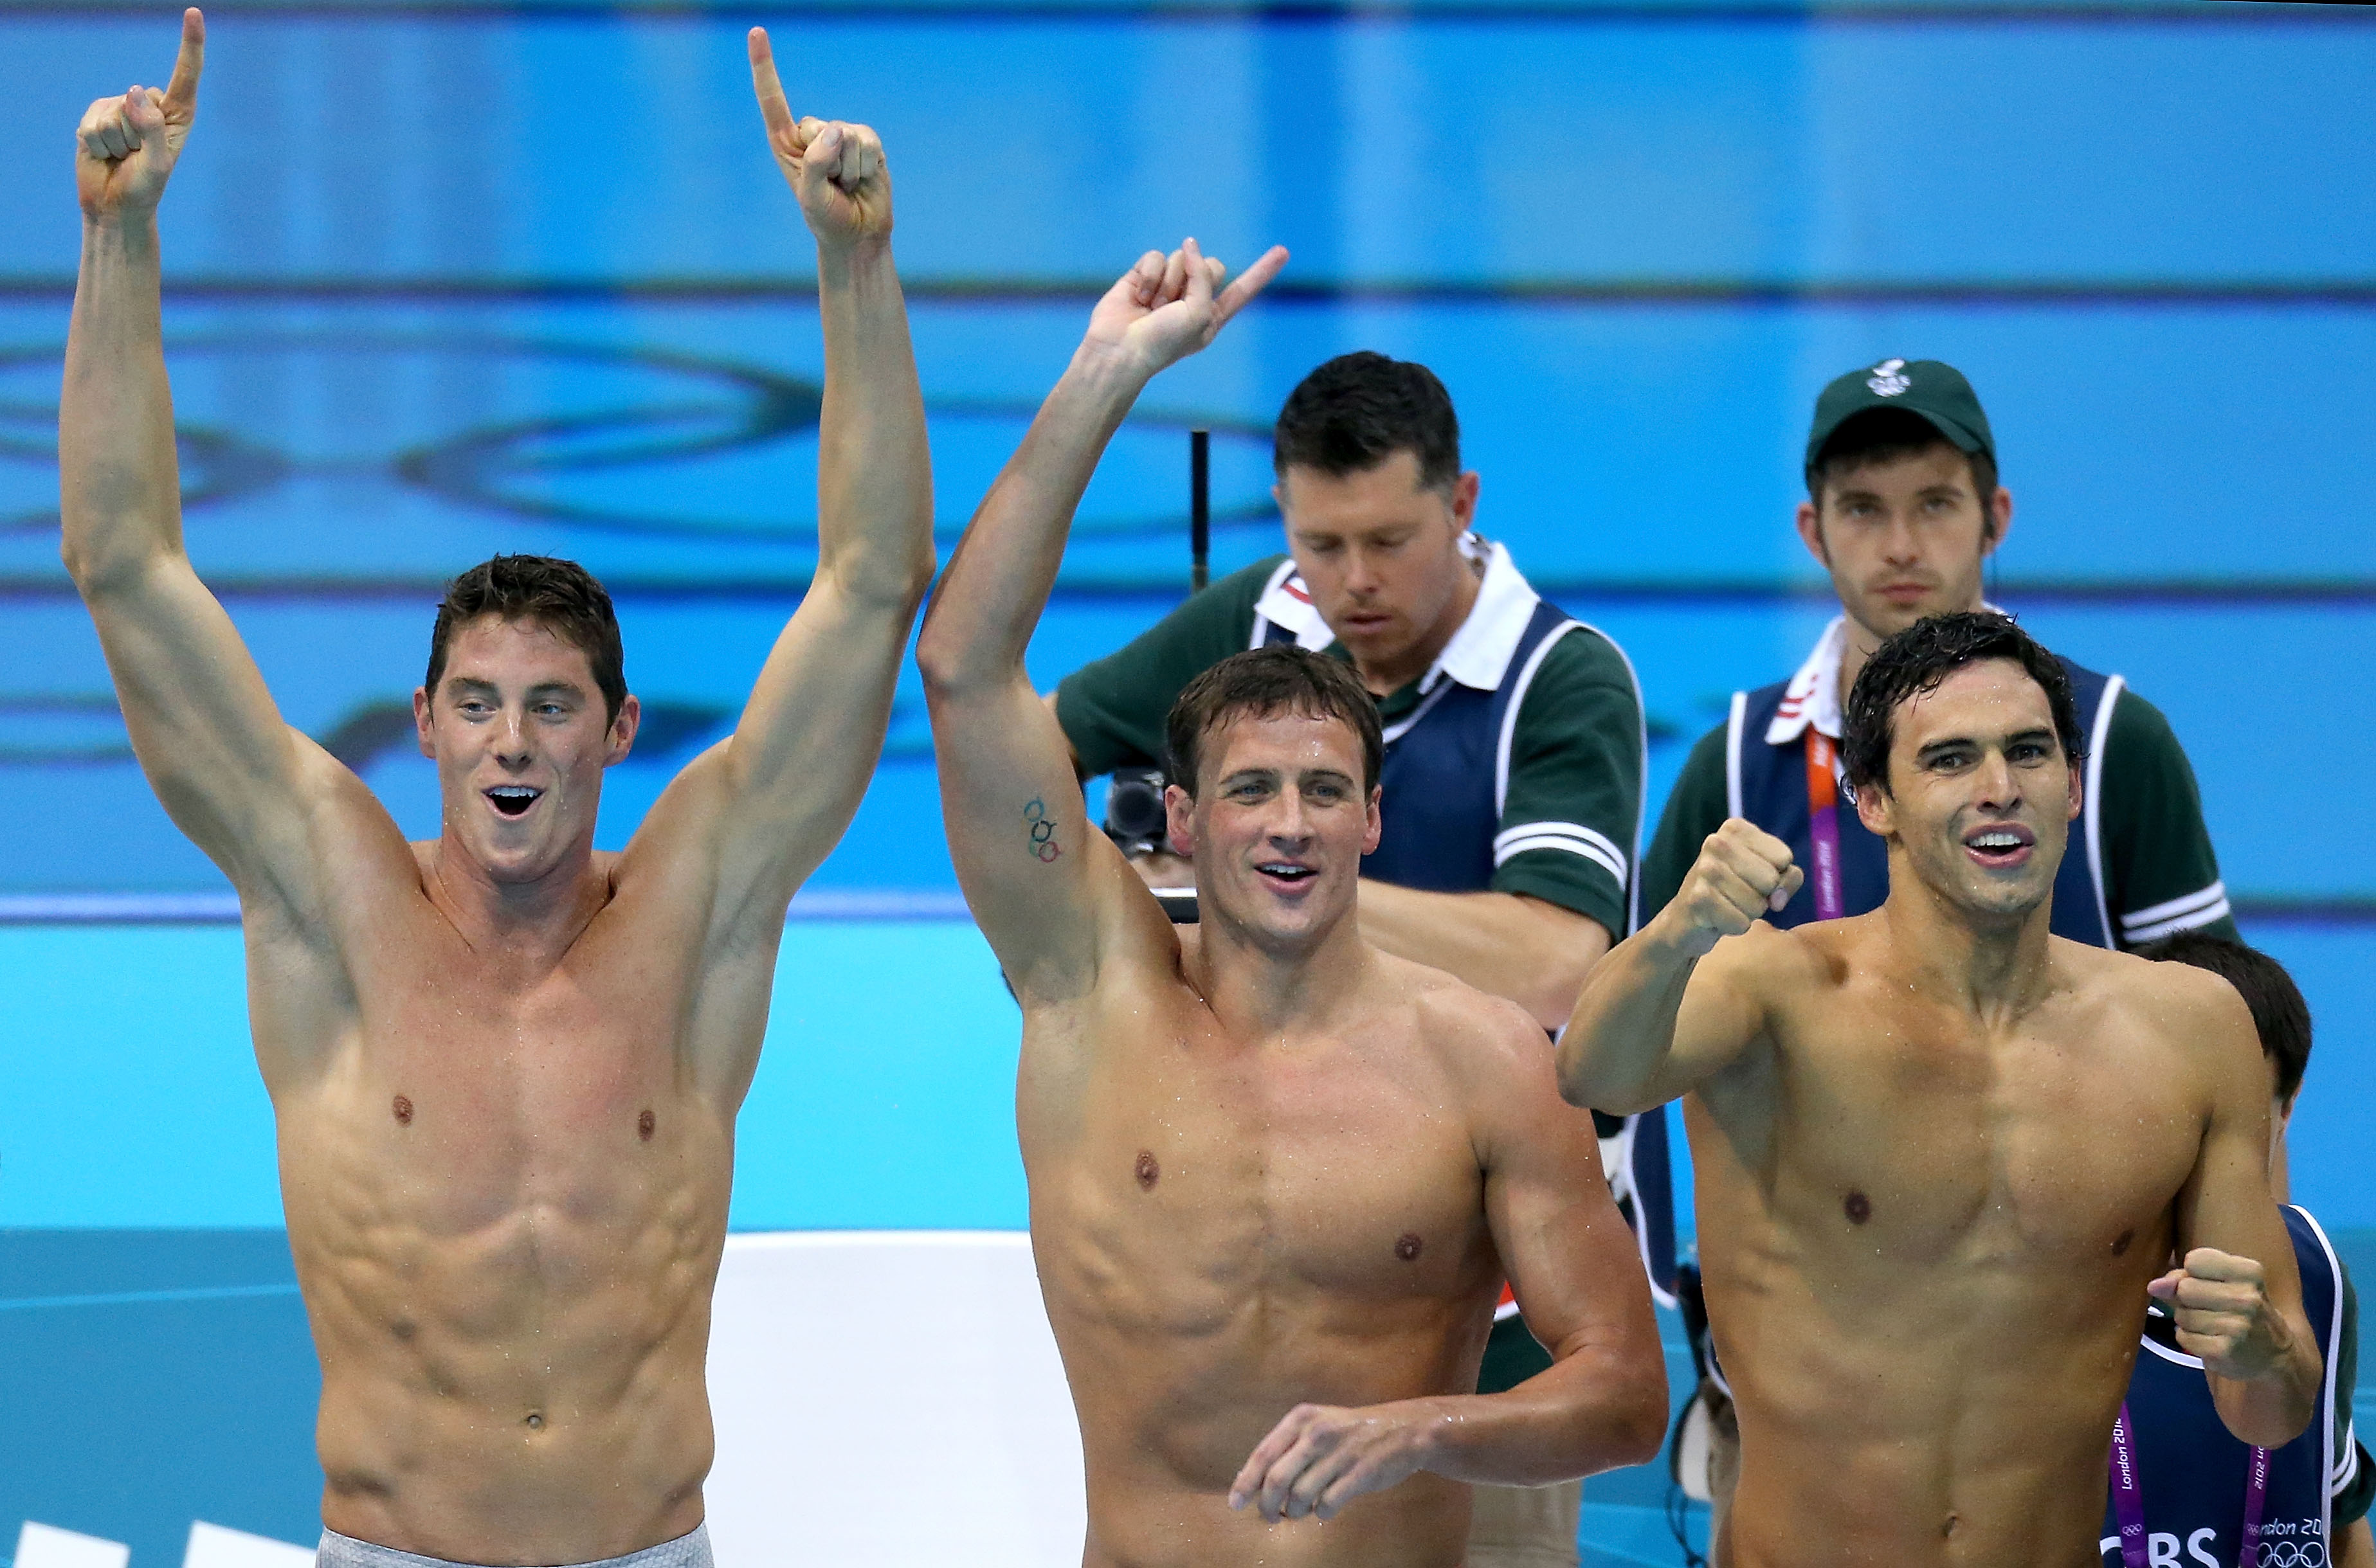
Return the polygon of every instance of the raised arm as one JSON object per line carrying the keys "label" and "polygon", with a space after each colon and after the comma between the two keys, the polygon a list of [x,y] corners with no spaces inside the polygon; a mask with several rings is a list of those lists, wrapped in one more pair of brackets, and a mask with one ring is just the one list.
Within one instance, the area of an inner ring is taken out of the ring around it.
{"label": "raised arm", "polygon": [[63,559],[96,624],[135,754],[172,819],[233,880],[254,913],[256,894],[277,893],[286,907],[309,908],[319,874],[303,802],[359,785],[326,754],[286,726],[228,615],[196,576],[184,548],[172,400],[161,345],[158,204],[194,123],[206,41],[203,18],[196,8],[184,12],[178,59],[166,89],[139,87],[91,104],[77,128],[77,179],[83,219],[82,250],[62,392],[59,436]]}
{"label": "raised arm", "polygon": [[815,240],[826,379],[818,437],[818,561],[808,592],[768,655],[731,740],[695,763],[655,808],[646,826],[656,845],[690,831],[704,835],[718,851],[719,932],[772,938],[792,892],[838,840],[861,802],[880,754],[906,641],[933,571],[932,479],[924,414],[892,246],[892,192],[882,143],[868,126],[793,117],[764,29],[751,29],[747,41],[754,87],[770,148]]}
{"label": "raised arm", "polygon": [[1232,1487],[1232,1506],[1256,1505],[1266,1518],[1333,1515],[1355,1496],[1390,1487],[1421,1469],[1467,1482],[1538,1486],[1647,1460],[1658,1451],[1668,1412],[1665,1371],[1648,1287],[1633,1239],[1603,1180],[1591,1116],[1559,1099],[1548,1042],[1531,1020],[1496,1005],[1491,1042],[1479,1051],[1471,1123],[1485,1180],[1485,1211],[1500,1258],[1528,1325],[1552,1354],[1554,1365],[1506,1392],[1432,1396],[1359,1408],[1303,1405],[1289,1412],[1250,1456]]}
{"label": "raised arm", "polygon": [[917,655],[930,705],[947,834],[968,904],[1025,1001],[1071,998],[1087,990],[1097,969],[1097,929],[1107,899],[1139,898],[1154,921],[1162,919],[1110,843],[1088,825],[1064,735],[1026,676],[1024,652],[1054,582],[1073,514],[1106,445],[1151,376],[1205,345],[1286,261],[1277,247],[1216,297],[1223,270],[1190,240],[1170,256],[1149,251],[1098,303],[1083,342],[957,546],[924,623]]}
{"label": "raised arm", "polygon": [[1587,976],[1558,1049],[1560,1090],[1571,1103],[1621,1115],[1650,1110],[1687,1092],[1736,1059],[1762,1029],[1762,1015],[1746,982],[1758,938],[1718,949],[1724,937],[1775,934],[1759,924],[1762,915],[1785,904],[1803,880],[1786,843],[1736,817],[1708,837],[1680,894],[1638,932],[1611,950]]}
{"label": "raised arm", "polygon": [[2288,1232],[2268,1186],[2271,1077],[2241,998],[2221,980],[2173,965],[2155,965],[2155,980],[2179,990],[2188,1004],[2176,1021],[2182,1043],[2200,1052],[2214,1083],[2213,1104],[2194,1171],[2176,1204],[2176,1241],[2180,1265],[2149,1285],[2150,1293],[2172,1303],[2180,1348],[2201,1358],[2222,1421],[2239,1440],[2263,1447],[2279,1447],[2304,1431],[2315,1411],[2323,1355],[2302,1308],[2299,1273]]}

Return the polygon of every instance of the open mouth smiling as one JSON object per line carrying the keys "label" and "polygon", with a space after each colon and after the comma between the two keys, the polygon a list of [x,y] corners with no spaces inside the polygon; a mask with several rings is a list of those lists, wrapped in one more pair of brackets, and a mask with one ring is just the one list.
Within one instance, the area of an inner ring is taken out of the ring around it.
{"label": "open mouth smiling", "polygon": [[481,791],[500,814],[514,818],[523,815],[544,792],[540,789],[522,785],[498,785]]}
{"label": "open mouth smiling", "polygon": [[2026,827],[2006,824],[1989,826],[1967,833],[1962,840],[1967,854],[1981,866],[1991,869],[2013,869],[2026,862],[2036,842],[2034,833]]}
{"label": "open mouth smiling", "polygon": [[1256,863],[1254,870],[1268,883],[1282,891],[1299,889],[1319,874],[1314,868],[1292,861],[1270,861]]}

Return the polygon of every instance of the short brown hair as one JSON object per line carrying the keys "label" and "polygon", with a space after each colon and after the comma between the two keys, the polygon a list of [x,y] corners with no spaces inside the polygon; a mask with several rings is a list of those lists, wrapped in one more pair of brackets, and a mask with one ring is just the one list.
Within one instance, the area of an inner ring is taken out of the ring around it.
{"label": "short brown hair", "polygon": [[585,654],[606,707],[606,723],[614,722],[626,695],[622,639],[611,599],[596,578],[575,562],[541,556],[499,554],[455,577],[447,586],[433,630],[425,685],[433,702],[446,666],[454,630],[483,616],[535,623]]}
{"label": "short brown hair", "polygon": [[1336,719],[1351,727],[1362,744],[1364,794],[1376,787],[1383,764],[1384,737],[1374,701],[1346,662],[1291,645],[1256,648],[1223,659],[1193,680],[1173,704],[1167,720],[1168,779],[1195,798],[1203,740],[1222,722],[1241,713],[1265,718],[1287,711],[1307,718]]}

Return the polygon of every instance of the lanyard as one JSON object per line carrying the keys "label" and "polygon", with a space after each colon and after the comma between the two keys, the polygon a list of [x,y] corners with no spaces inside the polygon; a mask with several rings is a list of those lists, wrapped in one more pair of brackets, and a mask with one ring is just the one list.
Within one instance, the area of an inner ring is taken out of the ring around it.
{"label": "lanyard", "polygon": [[[2149,1557],[2138,1467],[2130,1413],[2124,1401],[2113,1429],[2109,1470],[2124,1568],[2148,1568]],[[2251,1451],[2237,1568],[2258,1568],[2258,1538],[2268,1490],[2272,1451],[2255,1445]]]}
{"label": "lanyard", "polygon": [[1839,919],[1845,914],[1841,875],[1837,783],[1834,770],[1835,746],[1811,721],[1804,733],[1812,862],[1809,870],[1818,921]]}

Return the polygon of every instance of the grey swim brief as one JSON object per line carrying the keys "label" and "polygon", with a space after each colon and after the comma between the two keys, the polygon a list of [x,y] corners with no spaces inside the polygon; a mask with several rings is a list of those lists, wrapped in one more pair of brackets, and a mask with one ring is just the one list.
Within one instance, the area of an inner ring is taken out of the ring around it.
{"label": "grey swim brief", "polygon": [[[473,1568],[446,1560],[417,1555],[344,1536],[326,1529],[317,1549],[316,1568]],[[565,1568],[714,1568],[714,1560],[705,1523],[683,1537],[626,1555]]]}

